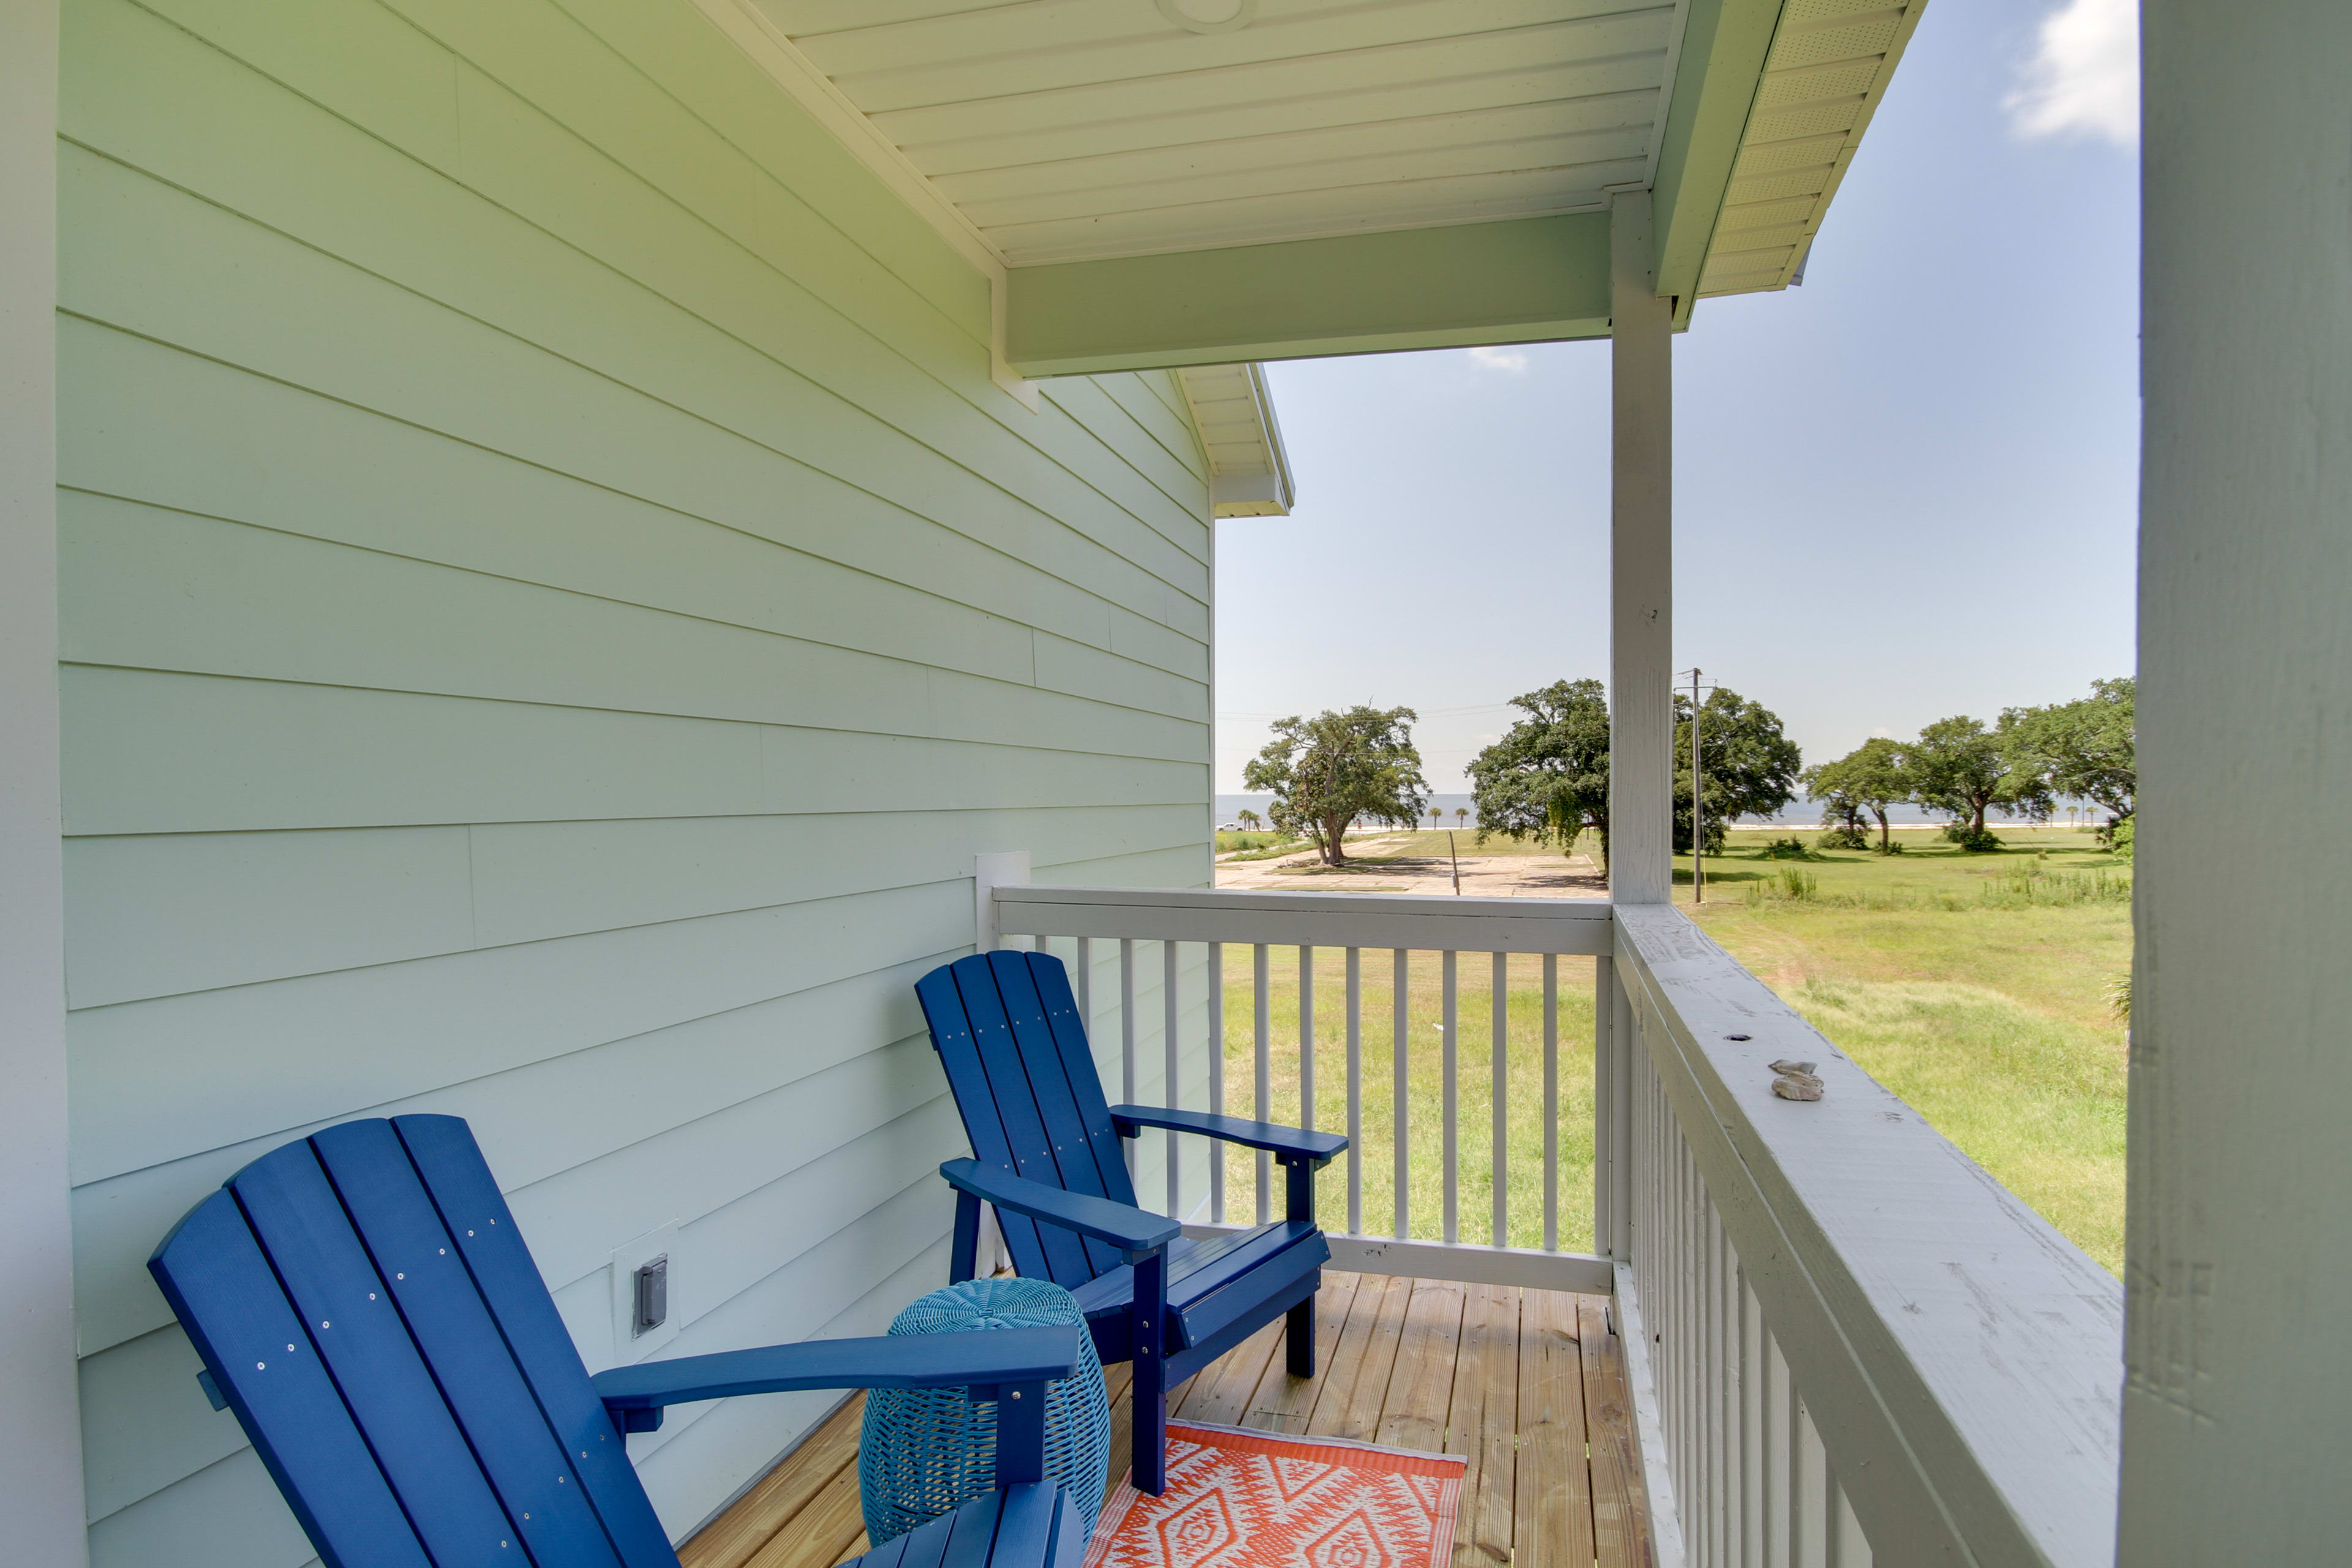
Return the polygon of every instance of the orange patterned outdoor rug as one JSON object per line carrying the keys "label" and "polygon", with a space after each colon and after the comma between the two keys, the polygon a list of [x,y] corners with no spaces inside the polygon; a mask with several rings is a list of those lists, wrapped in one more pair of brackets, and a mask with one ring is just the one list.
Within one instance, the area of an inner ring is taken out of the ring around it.
{"label": "orange patterned outdoor rug", "polygon": [[1105,1504],[1084,1568],[1441,1568],[1449,1562],[1465,1459],[1333,1439],[1311,1439],[1195,1423],[1169,1423],[1167,1490],[1158,1499],[1138,1493],[1129,1477]]}

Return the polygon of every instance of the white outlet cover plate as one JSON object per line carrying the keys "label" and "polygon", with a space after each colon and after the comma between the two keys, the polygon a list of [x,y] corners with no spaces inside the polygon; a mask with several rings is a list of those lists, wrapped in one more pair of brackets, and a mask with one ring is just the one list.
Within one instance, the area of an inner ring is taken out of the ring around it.
{"label": "white outlet cover plate", "polygon": [[[676,1338],[679,1326],[681,1260],[678,1247],[680,1225],[675,1219],[628,1242],[613,1252],[611,1267],[614,1356],[619,1365],[638,1362]],[[635,1334],[635,1272],[640,1266],[666,1254],[669,1257],[668,1312],[664,1323],[639,1336]]]}

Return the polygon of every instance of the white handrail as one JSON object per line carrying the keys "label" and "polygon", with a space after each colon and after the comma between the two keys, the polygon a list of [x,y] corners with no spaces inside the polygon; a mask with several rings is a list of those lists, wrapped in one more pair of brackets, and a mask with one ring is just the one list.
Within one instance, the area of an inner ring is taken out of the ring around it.
{"label": "white handrail", "polygon": [[[2119,1429],[2122,1292],[2116,1281],[1840,1052],[1679,912],[1665,906],[1621,906],[1617,964],[1638,1049],[1622,1053],[1612,1085],[1631,1116],[1632,1268],[1691,1563],[2025,1563],[2100,1568],[2113,1563]],[[1791,1057],[1819,1063],[1826,1095],[1808,1103],[1775,1097],[1770,1063]]]}
{"label": "white handrail", "polygon": [[1307,894],[1223,890],[1007,885],[994,889],[1001,933],[1069,937],[1121,936],[1135,939],[1524,953],[1607,954],[1614,949],[1610,906],[1600,900],[1367,894]]}

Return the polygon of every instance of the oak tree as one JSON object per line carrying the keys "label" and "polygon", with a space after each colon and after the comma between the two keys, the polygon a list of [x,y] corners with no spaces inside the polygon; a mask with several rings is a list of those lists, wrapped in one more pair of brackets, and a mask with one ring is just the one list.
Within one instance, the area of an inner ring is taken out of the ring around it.
{"label": "oak tree", "polygon": [[1610,715],[1605,689],[1598,679],[1561,681],[1510,700],[1528,716],[1513,723],[1500,740],[1486,748],[1467,765],[1480,832],[1559,842],[1564,850],[1587,828],[1597,834],[1604,866],[1608,855]]}
{"label": "oak tree", "polygon": [[[1743,815],[1769,818],[1794,800],[1802,760],[1798,745],[1787,738],[1778,715],[1723,686],[1708,693],[1700,713],[1699,738],[1709,854],[1721,852],[1727,822]],[[1676,854],[1689,853],[1692,842],[1691,701],[1685,694],[1675,694],[1675,808],[1673,846]]]}
{"label": "oak tree", "polygon": [[2051,803],[2048,783],[2039,774],[2019,769],[2007,752],[2000,735],[1975,719],[1963,714],[1925,726],[1910,751],[1914,799],[1927,808],[1942,811],[1967,824],[1970,836],[1984,835],[1986,811],[1994,809],[2036,821],[2046,817]]}
{"label": "oak tree", "polygon": [[2050,794],[2090,799],[2109,812],[2111,825],[2131,816],[2136,807],[2135,679],[2095,679],[2091,695],[2067,703],[2003,710],[1998,731],[2004,752],[2015,773],[2040,777]]}
{"label": "oak tree", "polygon": [[1342,843],[1348,827],[1360,817],[1417,820],[1429,795],[1410,729],[1417,715],[1406,707],[1382,710],[1360,705],[1342,711],[1328,710],[1312,718],[1287,717],[1274,723],[1274,738],[1244,769],[1244,785],[1252,791],[1271,791],[1275,797],[1268,814],[1276,828],[1309,837],[1325,864],[1337,867],[1347,863]]}
{"label": "oak tree", "polygon": [[1822,805],[1824,826],[1839,821],[1852,827],[1864,811],[1875,818],[1880,828],[1882,852],[1891,847],[1887,807],[1911,798],[1916,787],[1906,749],[1891,739],[1874,736],[1846,756],[1808,770],[1803,777],[1809,797]]}

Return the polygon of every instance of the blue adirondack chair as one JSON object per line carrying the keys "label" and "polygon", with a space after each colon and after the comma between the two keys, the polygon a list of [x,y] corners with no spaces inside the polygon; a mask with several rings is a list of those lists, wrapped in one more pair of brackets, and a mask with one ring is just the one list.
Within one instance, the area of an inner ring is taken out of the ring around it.
{"label": "blue adirondack chair", "polygon": [[[1166,1391],[1285,1313],[1288,1371],[1314,1375],[1314,1300],[1329,1246],[1314,1222],[1313,1173],[1348,1146],[1346,1138],[1221,1115],[1107,1103],[1063,963],[1050,954],[999,952],[959,960],[930,972],[916,988],[976,1157],[945,1163],[940,1173],[958,1192],[950,1282],[973,1276],[981,1201],[993,1205],[1017,1272],[1064,1285],[1085,1310],[1102,1361],[1133,1360],[1134,1484],[1143,1492],[1163,1490]],[[1198,1134],[1271,1152],[1286,1172],[1284,1219],[1209,1239],[1184,1238],[1177,1223],[1138,1207],[1119,1142],[1149,1127]]]}
{"label": "blue adirondack chair", "polygon": [[1045,1384],[1071,1374],[1083,1349],[1076,1327],[817,1342],[647,1363],[589,1377],[465,1121],[438,1115],[346,1122],[264,1155],[194,1209],[154,1252],[149,1267],[202,1357],[206,1394],[235,1414],[328,1568],[677,1568],[677,1561],[625,1452],[624,1433],[656,1429],[666,1405],[737,1394],[810,1389],[958,1387],[999,1406],[996,1490],[860,1558],[866,1568],[1076,1568],[1084,1552],[1076,1511],[1044,1476]]}

